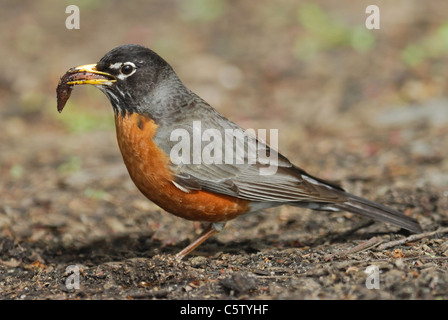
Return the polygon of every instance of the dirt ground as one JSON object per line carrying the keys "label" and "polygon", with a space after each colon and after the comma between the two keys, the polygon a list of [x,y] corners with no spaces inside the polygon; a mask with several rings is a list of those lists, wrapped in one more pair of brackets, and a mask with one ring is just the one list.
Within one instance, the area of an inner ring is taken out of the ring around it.
{"label": "dirt ground", "polygon": [[[154,0],[129,2],[107,1],[80,1],[80,30],[68,30],[65,25],[67,1],[3,1],[0,20],[2,47],[0,57],[0,299],[27,300],[50,299],[199,299],[203,300],[282,299],[448,299],[448,85],[448,3],[444,1],[376,1],[381,11],[381,29],[365,29],[365,3],[348,1],[173,1]],[[172,257],[200,233],[202,225],[169,215],[141,195],[129,178],[115,140],[112,111],[106,98],[95,88],[77,87],[62,115],[56,111],[55,89],[60,76],[71,66],[97,62],[110,49],[122,43],[138,43],[152,48],[170,62],[185,84],[229,118],[246,128],[279,129],[279,148],[293,163],[324,179],[339,181],[348,191],[396,208],[417,219],[426,233],[417,238],[392,226],[372,222],[345,212],[333,213],[317,212],[291,207],[282,207],[242,217],[228,223],[225,230],[205,243],[181,262]]]}

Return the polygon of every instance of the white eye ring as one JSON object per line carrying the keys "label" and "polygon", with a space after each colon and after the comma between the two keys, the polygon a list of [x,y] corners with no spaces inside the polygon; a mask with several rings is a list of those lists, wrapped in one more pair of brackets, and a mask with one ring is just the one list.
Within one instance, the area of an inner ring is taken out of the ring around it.
{"label": "white eye ring", "polygon": [[136,72],[137,69],[134,63],[130,62],[124,62],[120,67],[120,74],[116,77],[118,78],[121,80],[122,80],[132,75]]}

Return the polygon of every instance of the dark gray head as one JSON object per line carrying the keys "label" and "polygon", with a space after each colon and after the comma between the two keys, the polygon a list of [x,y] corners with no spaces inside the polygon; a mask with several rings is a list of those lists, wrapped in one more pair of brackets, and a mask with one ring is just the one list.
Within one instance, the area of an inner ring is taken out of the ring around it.
{"label": "dark gray head", "polygon": [[165,104],[173,101],[173,95],[178,96],[188,92],[171,67],[166,61],[153,51],[140,45],[126,44],[115,48],[108,52],[96,65],[97,70],[111,75],[115,77],[117,81],[106,84],[98,85],[99,89],[103,91],[108,97],[111,102],[116,113],[132,113],[137,112],[143,114],[147,114],[153,118],[164,111],[160,109],[171,107]]}

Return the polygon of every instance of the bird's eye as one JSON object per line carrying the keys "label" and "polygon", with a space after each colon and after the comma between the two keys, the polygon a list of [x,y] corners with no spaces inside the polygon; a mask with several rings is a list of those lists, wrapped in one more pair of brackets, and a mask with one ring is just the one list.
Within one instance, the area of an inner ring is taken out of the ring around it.
{"label": "bird's eye", "polygon": [[132,65],[126,64],[121,67],[120,72],[124,75],[129,75],[134,71],[134,67]]}

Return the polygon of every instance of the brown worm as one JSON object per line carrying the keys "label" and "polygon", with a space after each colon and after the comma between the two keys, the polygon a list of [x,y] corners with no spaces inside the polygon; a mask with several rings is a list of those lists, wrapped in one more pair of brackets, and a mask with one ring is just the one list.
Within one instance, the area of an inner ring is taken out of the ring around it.
{"label": "brown worm", "polygon": [[56,89],[57,97],[57,110],[61,113],[71,95],[73,88],[74,84],[67,84],[70,82],[75,81],[79,81],[97,79],[101,78],[108,79],[108,77],[97,74],[85,71],[79,71],[74,68],[70,68],[61,78]]}

